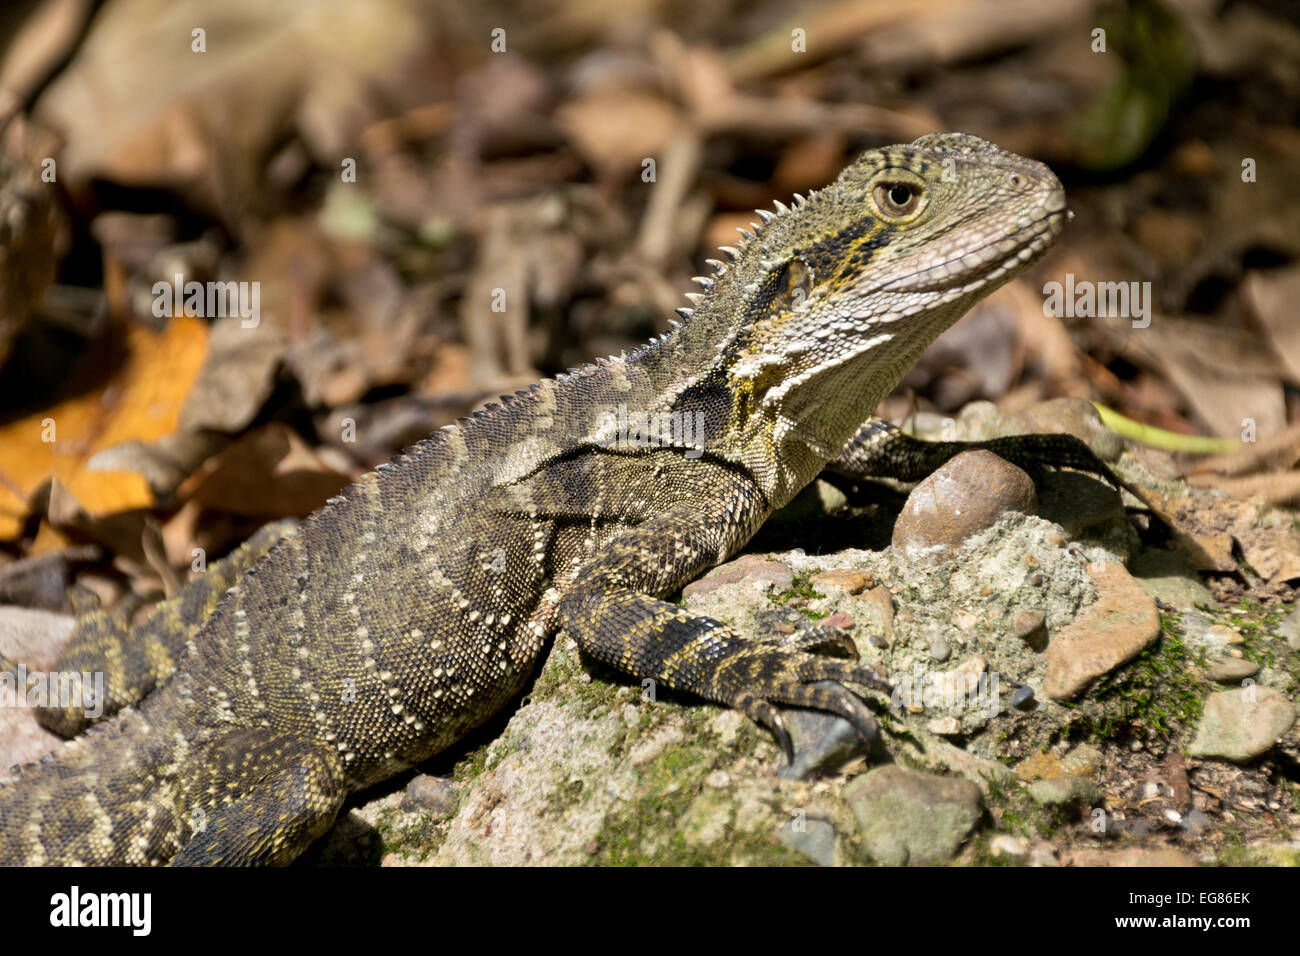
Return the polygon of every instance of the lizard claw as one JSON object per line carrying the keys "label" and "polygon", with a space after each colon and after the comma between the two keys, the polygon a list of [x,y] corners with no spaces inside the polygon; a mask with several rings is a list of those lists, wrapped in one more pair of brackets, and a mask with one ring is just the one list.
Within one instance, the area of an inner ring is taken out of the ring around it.
{"label": "lizard claw", "polygon": [[775,737],[784,754],[787,764],[793,764],[793,743],[780,711],[768,701],[751,694],[747,694],[733,702],[732,706],[760,725],[766,727]]}

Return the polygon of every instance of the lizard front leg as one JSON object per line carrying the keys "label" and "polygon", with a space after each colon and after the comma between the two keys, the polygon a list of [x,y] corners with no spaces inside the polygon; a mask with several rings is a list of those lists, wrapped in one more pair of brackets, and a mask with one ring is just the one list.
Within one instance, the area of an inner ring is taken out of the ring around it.
{"label": "lizard front leg", "polygon": [[[825,710],[846,717],[865,738],[873,741],[878,733],[873,715],[861,700],[837,682],[850,682],[887,691],[890,686],[881,674],[858,663],[852,641],[823,629],[783,641],[749,639],[729,626],[661,599],[744,544],[761,520],[754,487],[737,476],[721,507],[705,509],[686,501],[612,539],[581,568],[558,606],[561,623],[587,654],[632,677],[656,680],[671,688],[734,707],[772,731],[790,760],[793,747],[777,704]],[[811,650],[834,650],[852,654],[852,660],[826,658]],[[814,686],[820,680],[836,684]]]}
{"label": "lizard front leg", "polygon": [[981,441],[927,441],[908,435],[892,424],[878,418],[870,418],[859,430],[837,458],[827,465],[827,471],[850,479],[889,478],[910,482],[920,481],[959,453],[974,450],[989,450],[1025,471],[1037,482],[1048,468],[1070,468],[1095,475],[1118,487],[1120,482],[1087,444],[1075,436],[1066,434],[1032,434],[1007,436]]}

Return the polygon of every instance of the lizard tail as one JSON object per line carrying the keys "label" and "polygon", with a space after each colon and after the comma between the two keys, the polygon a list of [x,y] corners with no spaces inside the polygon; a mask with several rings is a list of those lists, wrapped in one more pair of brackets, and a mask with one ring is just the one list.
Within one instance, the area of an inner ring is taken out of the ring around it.
{"label": "lizard tail", "polygon": [[36,763],[13,768],[8,781],[0,781],[0,865],[96,865],[165,863],[179,845],[182,823],[175,810],[175,783],[166,780],[163,771],[171,757],[150,732],[148,721],[137,711],[128,709]]}

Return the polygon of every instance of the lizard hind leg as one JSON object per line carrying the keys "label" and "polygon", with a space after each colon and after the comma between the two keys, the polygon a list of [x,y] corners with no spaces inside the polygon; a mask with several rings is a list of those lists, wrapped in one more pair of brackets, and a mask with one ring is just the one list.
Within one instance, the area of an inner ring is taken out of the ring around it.
{"label": "lizard hind leg", "polygon": [[179,809],[187,825],[187,835],[170,864],[174,866],[233,866],[284,865],[296,857],[332,825],[348,793],[341,760],[336,750],[316,740],[263,728],[247,728],[229,731],[207,747],[196,765],[199,769],[186,786]]}
{"label": "lizard hind leg", "polygon": [[[144,698],[171,675],[190,640],[227,590],[295,525],[291,520],[267,524],[239,547],[183,587],[173,597],[156,605],[142,622],[132,628],[131,618],[140,601],[129,597],[111,610],[95,610],[80,616],[54,667],[62,686],[78,690],[37,708],[37,718],[45,728],[65,737],[74,737],[91,725]],[[0,661],[6,670],[13,670],[8,663]]]}

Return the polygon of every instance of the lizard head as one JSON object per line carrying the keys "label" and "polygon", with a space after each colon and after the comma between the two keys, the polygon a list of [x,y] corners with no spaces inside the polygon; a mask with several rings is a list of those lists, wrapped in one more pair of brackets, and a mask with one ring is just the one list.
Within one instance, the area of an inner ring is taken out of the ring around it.
{"label": "lizard head", "polygon": [[820,455],[831,457],[904,375],[925,347],[980,299],[1037,260],[1058,237],[1066,218],[1064,190],[1049,168],[967,134],[932,134],[908,144],[869,151],[846,169],[831,185],[773,213],[759,211],[764,223],[729,252],[732,263],[715,263],[720,274],[700,281],[709,292],[696,298],[708,326],[733,397],[732,429],[767,423],[775,445],[791,435]]}

